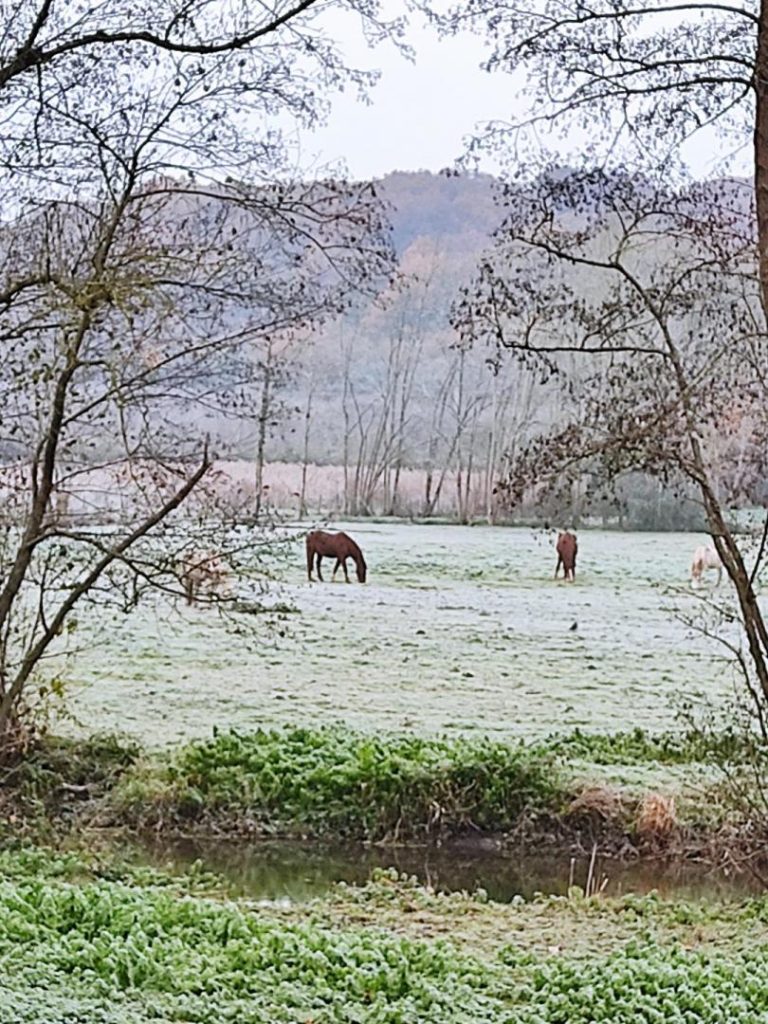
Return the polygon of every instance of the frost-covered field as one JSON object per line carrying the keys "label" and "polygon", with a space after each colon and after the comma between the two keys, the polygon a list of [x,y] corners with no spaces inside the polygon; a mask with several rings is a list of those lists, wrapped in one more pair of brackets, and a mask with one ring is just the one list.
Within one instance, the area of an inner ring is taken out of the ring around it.
{"label": "frost-covered field", "polygon": [[346,528],[360,541],[369,563],[368,584],[307,584],[302,543],[297,540],[294,561],[276,598],[300,609],[256,641],[230,632],[212,608],[142,609],[130,618],[109,620],[73,660],[68,672],[78,683],[76,712],[83,727],[127,730],[154,744],[210,732],[212,726],[250,729],[262,724],[341,722],[364,729],[458,730],[531,737],[580,726],[589,730],[672,727],[675,704],[688,691],[718,700],[730,692],[733,680],[716,646],[694,634],[672,613],[672,605],[691,608],[696,602],[686,590],[691,552],[701,539],[694,535],[581,532],[577,584],[554,583],[552,537],[521,529],[355,523]]}

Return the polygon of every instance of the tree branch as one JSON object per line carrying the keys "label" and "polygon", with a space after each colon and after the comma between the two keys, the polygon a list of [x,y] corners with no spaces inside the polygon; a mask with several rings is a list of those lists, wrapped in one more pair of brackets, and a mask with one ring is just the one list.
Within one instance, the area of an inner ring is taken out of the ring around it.
{"label": "tree branch", "polygon": [[30,648],[24,658],[17,674],[0,703],[0,730],[6,730],[10,711],[21,693],[30,674],[49,645],[58,634],[68,615],[80,599],[93,587],[105,570],[137,541],[143,537],[181,505],[211,466],[206,442],[202,462],[191,478],[159,509],[145,520],[130,534],[104,555],[81,581],[73,586],[43,634]]}
{"label": "tree branch", "polygon": [[321,0],[301,0],[290,9],[259,28],[217,43],[191,43],[175,42],[167,37],[145,30],[112,32],[99,29],[47,49],[30,45],[39,31],[39,27],[8,64],[0,68],[0,89],[16,76],[31,69],[40,67],[50,63],[60,56],[92,47],[100,47],[122,43],[145,43],[160,50],[180,54],[215,55],[244,49],[259,39],[271,34],[319,2]]}

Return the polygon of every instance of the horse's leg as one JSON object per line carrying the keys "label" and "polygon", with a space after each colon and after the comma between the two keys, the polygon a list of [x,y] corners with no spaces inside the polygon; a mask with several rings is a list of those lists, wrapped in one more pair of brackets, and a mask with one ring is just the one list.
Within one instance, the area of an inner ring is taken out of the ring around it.
{"label": "horse's leg", "polygon": [[341,562],[343,568],[345,579],[345,581],[348,585],[350,582],[347,567],[347,557],[344,557]]}
{"label": "horse's leg", "polygon": [[316,557],[316,568],[318,580],[321,582],[324,582],[321,572],[321,568],[322,554],[319,552],[317,552]]}
{"label": "horse's leg", "polygon": [[554,578],[557,579],[559,570],[562,564],[563,564],[561,555],[558,555],[558,559],[555,572]]}
{"label": "horse's leg", "polygon": [[341,561],[337,556],[332,575],[332,582],[335,582],[335,577],[341,563]]}
{"label": "horse's leg", "polygon": [[313,583],[313,578],[312,574],[315,557],[315,552],[308,547],[307,550],[307,563],[308,581]]}

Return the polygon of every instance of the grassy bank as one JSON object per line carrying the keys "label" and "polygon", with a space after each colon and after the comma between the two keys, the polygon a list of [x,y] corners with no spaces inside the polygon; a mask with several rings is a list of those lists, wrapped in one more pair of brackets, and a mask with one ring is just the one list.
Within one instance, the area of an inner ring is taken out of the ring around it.
{"label": "grassy bank", "polygon": [[545,751],[484,740],[428,739],[411,736],[374,737],[337,727],[333,729],[292,729],[219,734],[206,741],[192,742],[164,756],[147,759],[125,775],[113,793],[112,806],[120,821],[136,827],[178,826],[198,823],[231,831],[328,836],[375,841],[413,839],[472,830],[483,832],[509,830],[527,810],[554,811],[563,799],[563,784],[553,759]]}
{"label": "grassy bank", "polygon": [[[745,752],[738,737],[727,734],[708,738],[693,734],[650,736],[639,731],[595,737],[578,732],[530,745],[464,738],[428,738],[399,734],[370,735],[341,728],[292,728],[224,733],[151,754],[109,736],[81,742],[49,739],[5,773],[0,784],[0,816],[13,833],[25,825],[92,823],[171,832],[303,837],[381,842],[423,841],[460,835],[512,834],[529,841],[610,845],[614,850],[630,844],[683,845],[689,832],[714,832],[728,815],[712,784],[714,762],[736,764]],[[642,784],[610,785],[605,782],[631,765]],[[709,772],[707,788],[683,793],[683,782],[701,780]],[[677,789],[677,803],[666,794]],[[659,792],[659,779],[670,784]]]}
{"label": "grassy bank", "polygon": [[478,896],[441,896],[387,874],[360,888],[340,886],[327,898],[286,906],[229,899],[207,879],[171,878],[44,851],[0,855],[0,1021],[111,1024],[162,1021],[317,1024],[414,1024],[434,1021],[443,1024],[554,1024],[609,1021],[613,1024],[721,1024],[752,1024],[768,1013],[768,903],[763,898],[725,907],[666,902],[655,897],[585,900],[580,894],[498,906]]}
{"label": "grassy bank", "polygon": [[[578,732],[530,745],[475,739],[433,739],[395,734],[372,736],[342,728],[296,729],[221,734],[137,761],[122,777],[108,800],[116,821],[128,827],[394,842],[417,841],[467,834],[514,834],[522,841],[588,845],[595,841],[613,849],[669,846],[680,849],[716,831],[731,814],[713,784],[714,764],[735,764],[746,754],[742,741],[734,735],[671,734],[651,736],[639,731],[592,737]],[[631,765],[640,784],[610,786],[604,779]],[[670,784],[659,790],[659,779]]]}
{"label": "grassy bank", "polygon": [[728,729],[716,732],[688,731],[651,734],[639,728],[610,734],[589,734],[577,729],[565,735],[551,737],[535,747],[565,763],[580,760],[595,764],[624,766],[647,765],[738,764],[755,755],[754,744],[748,743],[743,735],[735,730]]}
{"label": "grassy bank", "polygon": [[99,735],[77,740],[49,735],[43,738],[17,761],[0,769],[0,835],[4,826],[13,834],[26,827],[36,832],[55,824],[60,826],[77,817],[84,804],[91,806],[109,797],[119,779],[135,766],[141,757],[141,749],[134,741],[112,735]]}

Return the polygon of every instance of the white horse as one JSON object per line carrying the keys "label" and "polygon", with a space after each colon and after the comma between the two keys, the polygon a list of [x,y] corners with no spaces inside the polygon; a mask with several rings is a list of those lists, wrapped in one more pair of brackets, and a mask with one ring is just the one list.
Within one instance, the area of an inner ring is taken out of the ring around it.
{"label": "white horse", "polygon": [[226,566],[223,560],[216,552],[208,550],[193,550],[185,553],[180,566],[180,578],[183,585],[188,605],[194,604],[198,595],[203,593],[211,597],[218,595],[226,597],[231,596],[232,590],[231,580]]}
{"label": "white horse", "polygon": [[691,569],[691,579],[693,584],[700,583],[704,572],[711,569],[716,569],[718,574],[716,586],[720,584],[722,577],[723,566],[720,558],[717,552],[713,547],[706,545],[702,545],[697,547],[694,553]]}

